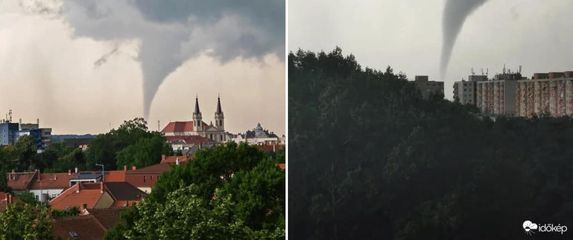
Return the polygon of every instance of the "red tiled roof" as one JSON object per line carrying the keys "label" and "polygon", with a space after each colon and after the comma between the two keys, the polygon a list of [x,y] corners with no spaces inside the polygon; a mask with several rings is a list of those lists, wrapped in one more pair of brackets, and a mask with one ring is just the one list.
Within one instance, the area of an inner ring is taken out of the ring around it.
{"label": "red tiled roof", "polygon": [[135,170],[129,171],[126,177],[126,181],[134,186],[139,187],[153,187],[156,183],[159,177],[162,173],[170,170],[172,165],[168,163],[161,163],[153,165],[147,167]]}
{"label": "red tiled roof", "polygon": [[262,144],[260,145],[256,145],[256,148],[262,151],[267,152],[273,152],[280,151],[285,149],[285,145],[283,144]]}
{"label": "red tiled roof", "polygon": [[286,170],[286,164],[284,163],[278,163],[277,166],[279,168],[282,170]]}
{"label": "red tiled roof", "polygon": [[162,156],[161,164],[162,163],[166,163],[175,164],[178,159],[180,163],[185,162],[189,160],[189,157],[187,156]]}
{"label": "red tiled roof", "polygon": [[[193,121],[178,121],[174,122],[171,122],[166,125],[162,131],[163,133],[170,132],[187,132],[194,131],[193,125]],[[204,127],[206,127],[208,126],[205,122],[201,122]]]}
{"label": "red tiled roof", "polygon": [[69,179],[77,175],[76,173],[41,173],[32,183],[30,189],[63,189],[69,187]]}
{"label": "red tiled roof", "polygon": [[201,136],[195,135],[191,135],[193,136],[165,136],[166,141],[172,143],[177,142],[181,142],[187,144],[192,144],[196,145],[214,143],[213,141],[207,138]]}
{"label": "red tiled roof", "polygon": [[101,190],[100,183],[77,183],[63,192],[55,198],[51,200],[49,204],[52,208],[62,210],[73,207],[83,208],[84,204],[86,204],[86,208],[93,208],[97,203],[103,194]]}
{"label": "red tiled roof", "polygon": [[35,177],[37,172],[10,172],[12,173],[7,173],[8,182],[8,186],[13,190],[18,191],[27,190],[30,186]]}
{"label": "red tiled roof", "polygon": [[126,182],[110,182],[104,184],[106,191],[111,195],[114,200],[119,201],[138,201],[145,197],[146,193],[142,192],[136,187]]}
{"label": "red tiled roof", "polygon": [[112,171],[105,171],[104,181],[107,182],[123,182],[125,181],[126,171],[124,170],[116,170]]}
{"label": "red tiled roof", "polygon": [[92,215],[86,215],[84,216],[79,216],[67,217],[59,218],[55,219],[53,227],[53,234],[56,238],[61,239],[76,239],[72,237],[72,234],[77,234],[77,239],[87,240],[96,240],[103,239],[105,235],[106,229],[104,225],[98,221],[96,217]]}
{"label": "red tiled roof", "polygon": [[108,209],[90,209],[88,210],[89,214],[93,216],[107,229],[109,229],[115,226],[119,221],[121,212],[126,208],[110,208]]}

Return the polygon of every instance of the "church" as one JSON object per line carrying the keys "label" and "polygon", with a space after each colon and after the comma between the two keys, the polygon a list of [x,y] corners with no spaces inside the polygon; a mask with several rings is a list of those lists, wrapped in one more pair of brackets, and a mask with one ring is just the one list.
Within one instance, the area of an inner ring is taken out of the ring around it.
{"label": "church", "polygon": [[202,114],[199,105],[198,97],[196,97],[195,105],[195,109],[193,113],[192,121],[182,121],[170,122],[162,131],[168,142],[179,142],[184,143],[187,145],[209,145],[215,143],[227,142],[227,138],[224,126],[224,115],[222,110],[220,97],[218,97],[216,109],[214,116],[215,124],[211,121],[209,125],[203,121]]}

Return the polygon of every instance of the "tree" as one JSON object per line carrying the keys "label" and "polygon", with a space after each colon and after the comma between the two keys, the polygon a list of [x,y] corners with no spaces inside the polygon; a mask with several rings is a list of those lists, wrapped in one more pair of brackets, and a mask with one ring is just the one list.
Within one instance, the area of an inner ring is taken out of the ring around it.
{"label": "tree", "polygon": [[35,205],[26,204],[21,202],[16,202],[16,203],[8,205],[5,211],[0,212],[0,239],[21,239],[26,240],[47,239],[52,239],[52,220],[49,211],[46,207]]}
{"label": "tree", "polygon": [[178,166],[163,174],[149,196],[139,204],[122,214],[121,223],[107,234],[106,239],[129,239],[133,238],[166,239],[271,239],[284,238],[285,218],[285,172],[277,168],[274,160],[268,158],[254,147],[243,144],[230,143],[209,149],[199,151],[195,159],[182,166]]}
{"label": "tree", "polygon": [[141,138],[135,143],[123,149],[117,153],[117,166],[132,166],[143,167],[151,165],[158,163],[161,159],[161,155],[171,155],[173,152],[171,147],[166,143],[164,138],[158,133],[154,133],[153,137],[147,138]]}
{"label": "tree", "polygon": [[499,116],[494,119],[480,113],[477,108],[450,102],[439,97],[425,100],[407,78],[388,67],[385,72],[360,67],[352,55],[344,56],[338,48],[328,53],[298,52],[289,54],[289,185],[290,237],[296,239],[513,239],[523,238],[523,231],[512,226],[526,219],[549,219],[562,225],[573,225],[573,196],[569,193],[573,186],[573,151],[570,147],[573,142],[573,118],[540,116],[529,119]]}
{"label": "tree", "polygon": [[[147,123],[143,118],[137,118],[124,122],[118,129],[114,129],[107,133],[99,135],[91,142],[86,154],[86,168],[90,169],[94,168],[95,164],[104,164],[106,169],[117,169],[118,159],[119,153],[133,145],[137,145],[125,151],[122,157],[122,163],[132,163],[144,165],[159,160],[157,157],[157,152],[158,141],[166,141],[162,138],[157,138],[158,133],[148,132]],[[134,159],[130,155],[145,147],[151,147],[151,144],[153,149],[150,156],[144,154],[138,155],[147,159]],[[161,144],[162,148],[165,145]]]}

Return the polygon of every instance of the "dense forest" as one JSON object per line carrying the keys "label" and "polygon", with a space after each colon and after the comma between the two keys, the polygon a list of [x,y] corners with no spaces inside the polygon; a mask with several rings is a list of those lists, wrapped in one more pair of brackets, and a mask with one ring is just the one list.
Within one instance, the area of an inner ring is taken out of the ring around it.
{"label": "dense forest", "polygon": [[569,233],[536,233],[535,239],[566,239],[573,229],[573,121],[569,118],[536,117],[532,119],[482,116],[476,108],[448,101],[439,96],[425,101],[404,74],[395,74],[391,68],[381,71],[361,67],[352,55],[344,56],[341,49],[337,48],[331,52],[310,52],[300,50],[288,56],[289,84],[289,237],[293,239],[520,239],[526,236],[521,224],[526,220],[570,226]]}

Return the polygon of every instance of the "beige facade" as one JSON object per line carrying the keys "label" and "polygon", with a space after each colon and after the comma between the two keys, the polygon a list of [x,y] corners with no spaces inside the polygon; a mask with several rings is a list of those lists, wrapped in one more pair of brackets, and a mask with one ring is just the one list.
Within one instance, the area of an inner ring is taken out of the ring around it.
{"label": "beige facade", "polygon": [[562,73],[535,74],[532,80],[519,81],[517,87],[517,99],[516,103],[517,115],[523,117],[530,117],[536,115],[548,114],[555,117],[573,115],[573,72],[566,72]]}
{"label": "beige facade", "polygon": [[[523,78],[520,73],[506,73],[498,75],[493,80],[481,79],[475,81],[475,105],[485,114],[529,117],[546,114],[557,117],[562,116],[569,116],[573,115],[573,71],[567,72],[535,73],[532,79]],[[471,91],[471,85],[465,85],[470,82],[463,81],[454,83],[454,96],[459,98],[460,103],[471,103],[469,99],[463,98],[472,94],[461,95],[466,91]]]}

